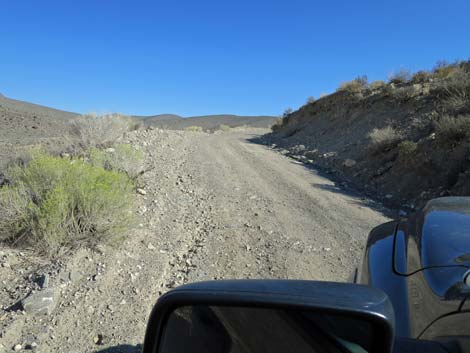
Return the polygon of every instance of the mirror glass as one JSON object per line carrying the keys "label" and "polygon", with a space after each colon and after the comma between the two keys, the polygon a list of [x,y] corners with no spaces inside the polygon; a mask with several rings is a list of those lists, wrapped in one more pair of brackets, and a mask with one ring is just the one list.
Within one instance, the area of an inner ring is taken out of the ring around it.
{"label": "mirror glass", "polygon": [[246,307],[213,306],[198,305],[179,307],[170,314],[163,331],[163,335],[158,353],[259,353],[263,352],[276,353],[348,352],[357,353],[370,352],[373,337],[372,326],[369,322],[360,319],[315,311],[307,311]]}

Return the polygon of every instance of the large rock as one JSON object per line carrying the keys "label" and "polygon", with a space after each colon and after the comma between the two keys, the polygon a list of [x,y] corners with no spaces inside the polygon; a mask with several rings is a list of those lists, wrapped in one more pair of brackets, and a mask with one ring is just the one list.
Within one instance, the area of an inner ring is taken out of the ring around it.
{"label": "large rock", "polygon": [[21,301],[22,306],[25,311],[29,314],[40,315],[49,315],[54,309],[56,305],[57,299],[57,294],[55,288],[48,288],[31,294]]}
{"label": "large rock", "polygon": [[348,167],[353,167],[357,162],[355,160],[351,159],[346,159],[343,163],[344,166],[350,168]]}

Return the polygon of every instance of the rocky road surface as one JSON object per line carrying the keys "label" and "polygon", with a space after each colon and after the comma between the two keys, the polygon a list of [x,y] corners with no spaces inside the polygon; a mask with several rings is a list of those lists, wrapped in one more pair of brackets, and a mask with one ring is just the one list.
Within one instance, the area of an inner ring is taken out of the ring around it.
{"label": "rocky road surface", "polygon": [[[347,193],[336,187],[334,183],[298,162],[250,141],[261,130],[245,130],[212,134],[156,130],[146,131],[140,130],[126,137],[133,144],[146,151],[148,172],[144,174],[137,197],[141,200],[138,212],[140,224],[119,248],[103,248],[99,251],[81,250],[55,268],[32,260],[28,266],[20,259],[29,255],[4,248],[0,253],[0,298],[3,309],[0,313],[0,352],[31,350],[37,352],[139,352],[150,310],[160,294],[180,284],[199,280],[233,278],[283,278],[345,281],[359,261],[368,230],[388,219],[370,201]],[[48,291],[53,297],[50,315],[39,315],[19,309],[15,303],[34,288],[30,283],[33,270],[43,274],[47,281],[37,293]]]}

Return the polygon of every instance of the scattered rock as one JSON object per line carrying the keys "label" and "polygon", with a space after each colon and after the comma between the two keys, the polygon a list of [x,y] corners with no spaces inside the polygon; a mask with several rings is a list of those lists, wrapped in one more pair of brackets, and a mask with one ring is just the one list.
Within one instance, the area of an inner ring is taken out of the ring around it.
{"label": "scattered rock", "polygon": [[82,273],[79,273],[81,272],[75,270],[71,270],[68,275],[68,277],[71,282],[75,282],[79,280],[83,277]]}
{"label": "scattered rock", "polygon": [[152,243],[148,243],[147,248],[150,250],[155,250],[156,249],[155,246],[152,245]]}
{"label": "scattered rock", "polygon": [[137,190],[137,194],[138,193],[142,195],[146,195],[147,194],[146,190],[145,190],[141,188],[137,188],[136,192]]}
{"label": "scattered rock", "polygon": [[56,298],[57,294],[55,288],[49,288],[31,294],[21,301],[21,304],[26,313],[31,314],[44,315],[48,315],[54,310],[56,303]]}
{"label": "scattered rock", "polygon": [[105,152],[111,153],[114,153],[115,152],[115,148],[113,148],[109,147],[111,148],[107,148],[106,147]]}
{"label": "scattered rock", "polygon": [[16,344],[13,348],[14,351],[19,351],[23,349],[21,348],[23,348],[21,344]]}
{"label": "scattered rock", "polygon": [[47,288],[49,286],[49,282],[50,278],[49,274],[45,273],[47,274],[43,274],[38,278],[37,282],[41,289]]}
{"label": "scattered rock", "polygon": [[97,345],[102,345],[104,344],[103,340],[103,336],[102,334],[98,334],[93,338],[93,342]]}

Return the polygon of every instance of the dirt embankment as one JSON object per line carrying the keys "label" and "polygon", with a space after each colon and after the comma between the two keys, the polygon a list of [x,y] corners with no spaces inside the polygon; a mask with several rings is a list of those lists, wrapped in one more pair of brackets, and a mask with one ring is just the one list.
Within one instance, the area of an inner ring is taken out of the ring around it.
{"label": "dirt embankment", "polygon": [[372,85],[341,90],[302,107],[298,110],[285,116],[281,123],[275,126],[275,131],[256,140],[298,160],[322,168],[389,206],[406,210],[417,208],[432,197],[450,195],[470,195],[470,98],[470,71],[468,63],[460,67],[451,67],[449,77],[439,79],[434,77],[438,74],[423,73],[424,78],[416,75],[423,82],[382,83],[376,87]]}
{"label": "dirt embankment", "polygon": [[[368,231],[373,227],[387,220],[380,206],[358,195],[337,188],[333,182],[302,164],[249,141],[267,131],[251,130],[215,134],[154,130],[139,130],[128,134],[127,141],[145,151],[147,172],[140,183],[142,188],[136,195],[139,206],[136,211],[140,224],[118,248],[103,247],[98,251],[83,249],[57,263],[47,264],[33,257],[34,250],[0,248],[0,353],[33,348],[36,352],[139,352],[151,308],[160,294],[180,284],[198,280],[233,278],[289,278],[345,281],[360,260]],[[52,299],[44,312],[37,312],[35,304],[45,296]]]}

